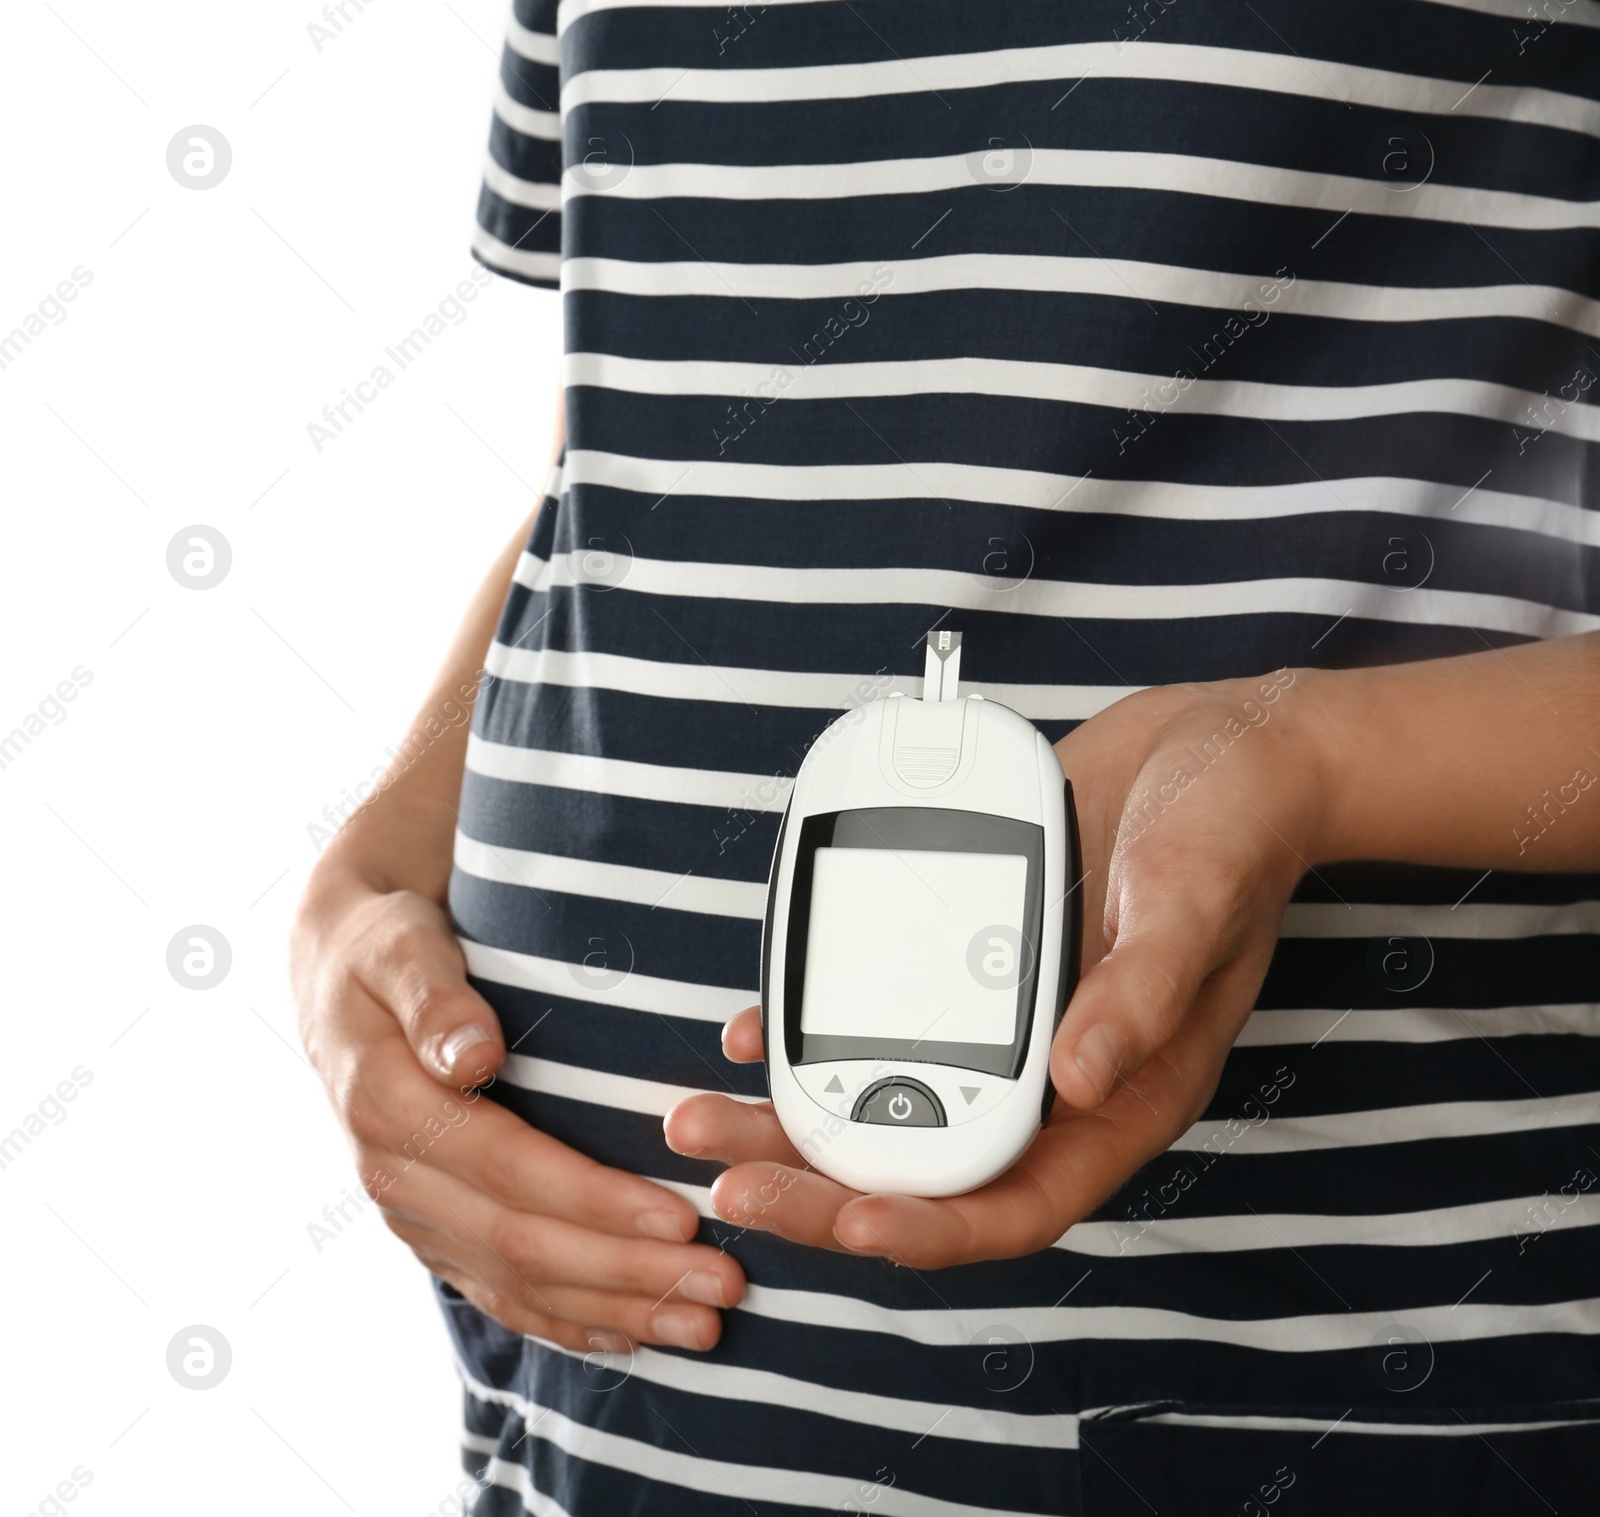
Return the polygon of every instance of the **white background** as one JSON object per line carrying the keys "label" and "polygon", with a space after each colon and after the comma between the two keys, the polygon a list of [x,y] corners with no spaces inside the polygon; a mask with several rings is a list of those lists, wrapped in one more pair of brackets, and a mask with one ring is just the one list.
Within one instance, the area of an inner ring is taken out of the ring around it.
{"label": "white background", "polygon": [[[0,447],[7,548],[0,560],[0,735],[12,729],[80,664],[93,681],[0,776],[8,1035],[0,1068],[0,1135],[19,1123],[78,1065],[93,1079],[0,1175],[6,1361],[0,1511],[29,1514],[78,1465],[93,1473],[68,1510],[84,1514],[257,1512],[411,1514],[438,1512],[457,1481],[458,1388],[424,1275],[370,1208],[318,1253],[306,1228],[356,1183],[319,1082],[300,1057],[285,972],[286,924],[315,853],[307,828],[401,738],[468,595],[542,484],[559,355],[559,297],[495,280],[430,349],[319,455],[306,426],[470,274],[469,241],[504,14],[500,0],[372,0],[317,52],[313,4],[15,2],[3,21],[0,335],[81,265],[93,282],[0,376]],[[196,1322],[221,1332],[233,1349],[228,1378],[207,1392],[180,1387],[165,1367],[169,1339]],[[194,922],[219,930],[232,947],[232,971],[214,990],[182,988],[165,966],[169,940]],[[232,571],[215,589],[185,589],[167,570],[168,541],[195,522],[220,530],[233,549]],[[223,133],[234,154],[228,177],[204,192],[179,186],[165,162],[173,135],[197,122]]]}

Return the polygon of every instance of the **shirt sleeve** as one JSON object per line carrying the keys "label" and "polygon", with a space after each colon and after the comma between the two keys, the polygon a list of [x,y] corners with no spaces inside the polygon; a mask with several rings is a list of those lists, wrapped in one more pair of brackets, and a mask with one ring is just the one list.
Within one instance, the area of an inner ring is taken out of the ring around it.
{"label": "shirt sleeve", "polygon": [[502,55],[472,253],[484,265],[513,279],[548,288],[559,286],[562,153],[559,53],[556,31],[557,0],[515,0]]}

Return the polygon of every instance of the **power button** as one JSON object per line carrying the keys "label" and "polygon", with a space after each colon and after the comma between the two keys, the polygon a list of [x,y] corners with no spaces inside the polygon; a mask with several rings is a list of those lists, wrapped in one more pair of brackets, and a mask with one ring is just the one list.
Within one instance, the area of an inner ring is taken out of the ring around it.
{"label": "power button", "polygon": [[933,1092],[919,1082],[903,1077],[893,1077],[878,1082],[865,1090],[857,1102],[852,1115],[853,1121],[901,1127],[942,1127],[946,1125],[945,1115],[941,1104]]}

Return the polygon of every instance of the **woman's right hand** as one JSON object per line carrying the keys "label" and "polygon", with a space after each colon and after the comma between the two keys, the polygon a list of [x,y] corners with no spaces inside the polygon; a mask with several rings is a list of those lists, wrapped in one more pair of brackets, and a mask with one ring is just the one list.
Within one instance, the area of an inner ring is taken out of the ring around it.
{"label": "woman's right hand", "polygon": [[575,1350],[625,1352],[636,1342],[708,1350],[721,1334],[719,1307],[736,1305],[744,1292],[744,1274],[727,1254],[693,1241],[699,1220],[688,1200],[646,1179],[602,1165],[533,1128],[476,1089],[500,1070],[506,1054],[494,1010],[468,985],[463,954],[440,905],[424,894],[372,879],[353,862],[350,828],[320,860],[296,919],[290,963],[304,1042],[351,1143],[363,1185],[390,1227],[431,1271],[504,1326]]}

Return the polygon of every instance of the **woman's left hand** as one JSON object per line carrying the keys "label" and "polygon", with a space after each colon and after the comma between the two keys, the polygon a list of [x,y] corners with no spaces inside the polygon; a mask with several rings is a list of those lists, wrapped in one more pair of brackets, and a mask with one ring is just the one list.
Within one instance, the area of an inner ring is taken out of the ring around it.
{"label": "woman's left hand", "polygon": [[[918,1269],[1019,1256],[1048,1246],[1165,1150],[1203,1113],[1266,973],[1287,901],[1302,873],[1321,857],[1326,775],[1315,671],[1299,670],[1256,679],[1151,689],[1118,701],[1056,745],[1073,785],[1083,846],[1084,972],[1051,1048],[1051,1076],[1060,1097],[1044,1127],[1012,1169],[978,1190],[944,1200],[857,1193],[814,1171],[789,1143],[769,1104],[751,1105],[708,1092],[679,1102],[665,1117],[665,1140],[678,1153],[727,1163],[712,1189],[713,1206],[723,1219],[808,1244],[885,1257]],[[751,1007],[726,1024],[723,1051],[736,1063],[762,1058],[759,1010]]]}

